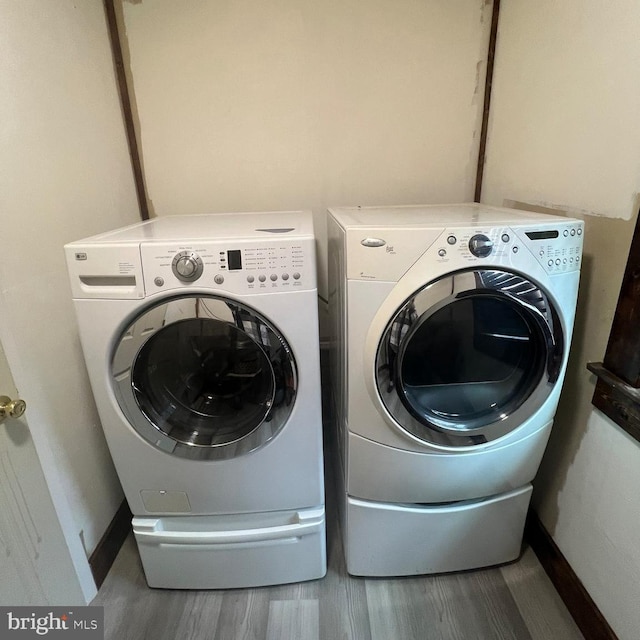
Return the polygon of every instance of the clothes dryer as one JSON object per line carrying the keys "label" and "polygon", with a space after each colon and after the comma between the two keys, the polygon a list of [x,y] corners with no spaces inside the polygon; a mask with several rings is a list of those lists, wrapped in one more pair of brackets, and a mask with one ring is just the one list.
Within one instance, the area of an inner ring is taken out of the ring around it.
{"label": "clothes dryer", "polygon": [[65,247],[80,336],[93,392],[112,457],[133,515],[133,528],[148,583],[152,587],[205,589],[257,586],[320,578],[326,572],[325,527],[315,253],[311,213],[286,212],[163,217],[72,243]]}
{"label": "clothes dryer", "polygon": [[518,556],[533,480],[547,443],[564,377],[575,314],[582,246],[583,222],[574,219],[471,204],[454,205],[332,209],[329,215],[329,301],[332,330],[332,390],[340,454],[341,512],[347,568],[351,574],[378,576],[454,571],[507,562]]}

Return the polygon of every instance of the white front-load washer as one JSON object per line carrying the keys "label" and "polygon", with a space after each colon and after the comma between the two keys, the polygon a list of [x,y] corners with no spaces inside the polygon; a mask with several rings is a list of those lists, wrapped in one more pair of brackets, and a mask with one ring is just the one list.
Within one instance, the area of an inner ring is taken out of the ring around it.
{"label": "white front-load washer", "polygon": [[169,588],[233,588],[302,581],[322,577],[326,571],[325,523],[315,250],[311,212],[275,212],[162,217],[72,243],[65,247],[80,336],[91,384],[110,451],[134,518],[133,528],[149,586]]}
{"label": "white front-load washer", "polygon": [[331,209],[329,213],[329,303],[332,332],[331,381],[340,457],[341,517],[348,572],[357,575],[383,576],[442,572],[468,569],[511,561],[518,556],[534,478],[547,443],[563,382],[576,308],[584,224],[579,220],[472,204]]}

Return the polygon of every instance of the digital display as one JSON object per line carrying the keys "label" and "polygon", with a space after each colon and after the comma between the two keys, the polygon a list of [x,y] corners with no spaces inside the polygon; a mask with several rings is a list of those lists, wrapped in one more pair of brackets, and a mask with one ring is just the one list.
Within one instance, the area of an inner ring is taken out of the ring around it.
{"label": "digital display", "polygon": [[556,230],[549,230],[545,231],[536,231],[526,232],[526,235],[532,240],[539,240],[554,239],[559,237],[559,232]]}
{"label": "digital display", "polygon": [[228,270],[238,270],[242,269],[242,265],[241,250],[229,250],[227,252]]}

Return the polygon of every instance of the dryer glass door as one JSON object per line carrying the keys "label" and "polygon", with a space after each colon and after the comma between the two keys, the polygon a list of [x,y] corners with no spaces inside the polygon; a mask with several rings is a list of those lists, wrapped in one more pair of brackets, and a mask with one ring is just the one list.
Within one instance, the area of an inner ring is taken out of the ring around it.
{"label": "dryer glass door", "polygon": [[541,406],[553,389],[562,363],[564,340],[559,318],[548,296],[540,287],[519,275],[500,270],[473,270],[459,272],[433,282],[410,298],[397,312],[385,331],[377,353],[377,374],[378,390],[387,409],[398,425],[422,440],[447,446],[471,446],[499,438],[521,425],[524,418]]}
{"label": "dryer glass door", "polygon": [[116,398],[129,423],[146,439],[158,448],[182,457],[205,459],[234,457],[255,449],[271,439],[285,423],[292,409],[296,393],[296,370],[292,352],[280,332],[255,310],[231,300],[214,296],[173,298],[149,309],[132,320],[120,337],[112,359],[112,377]]}

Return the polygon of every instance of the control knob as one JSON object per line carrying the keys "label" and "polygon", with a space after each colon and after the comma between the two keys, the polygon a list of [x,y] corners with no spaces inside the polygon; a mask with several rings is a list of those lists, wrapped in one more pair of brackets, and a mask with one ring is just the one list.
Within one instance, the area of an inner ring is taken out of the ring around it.
{"label": "control knob", "polygon": [[483,234],[475,234],[469,241],[469,250],[474,256],[482,258],[489,256],[491,254],[493,247],[493,243],[490,238]]}
{"label": "control knob", "polygon": [[192,282],[196,280],[201,276],[203,269],[203,264],[201,259],[196,253],[187,251],[178,253],[173,259],[172,264],[172,270],[175,276],[180,280],[184,282]]}

